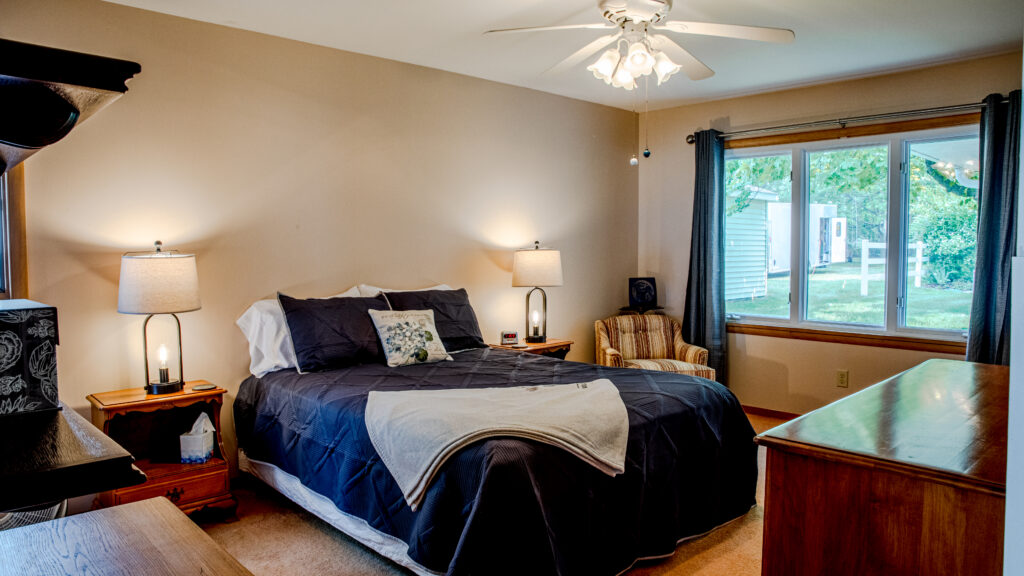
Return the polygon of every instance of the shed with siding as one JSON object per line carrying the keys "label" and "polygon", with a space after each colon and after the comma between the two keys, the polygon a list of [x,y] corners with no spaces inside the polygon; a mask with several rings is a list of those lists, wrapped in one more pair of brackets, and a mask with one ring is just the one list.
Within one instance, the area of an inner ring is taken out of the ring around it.
{"label": "shed with siding", "polygon": [[[778,201],[778,194],[762,188],[752,188],[748,205],[738,212],[726,215],[725,254],[725,300],[752,299],[767,296],[768,246],[768,217],[767,203]],[[729,196],[738,196],[731,192]]]}

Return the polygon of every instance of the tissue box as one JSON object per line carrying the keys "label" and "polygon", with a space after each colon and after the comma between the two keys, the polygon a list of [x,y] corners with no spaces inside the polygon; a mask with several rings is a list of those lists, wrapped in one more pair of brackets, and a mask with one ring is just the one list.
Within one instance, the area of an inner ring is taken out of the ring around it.
{"label": "tissue box", "polygon": [[57,410],[59,406],[57,383],[56,348],[58,344],[57,321],[57,311],[55,307],[24,299],[0,300],[0,416],[25,413]]}
{"label": "tissue box", "polygon": [[206,462],[212,457],[214,441],[214,431],[205,431],[207,432],[196,433],[188,432],[180,436],[181,463],[201,463]]}

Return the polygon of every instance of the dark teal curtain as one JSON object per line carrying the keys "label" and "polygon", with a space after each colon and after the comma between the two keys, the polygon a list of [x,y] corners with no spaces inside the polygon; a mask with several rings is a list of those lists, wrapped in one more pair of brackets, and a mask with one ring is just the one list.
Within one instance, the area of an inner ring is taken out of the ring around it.
{"label": "dark teal curtain", "polygon": [[694,188],[693,223],[690,250],[689,274],[685,298],[682,328],[684,341],[709,349],[709,366],[715,369],[718,382],[726,383],[726,335],[724,289],[724,145],[719,131],[708,130],[695,133],[695,152],[696,170]]}
{"label": "dark teal curtain", "polygon": [[1019,183],[1020,134],[1021,126],[1021,90],[1011,92],[1006,102],[1000,94],[992,94],[985,99],[980,126],[980,154],[981,172],[978,196],[978,235],[976,267],[967,351],[967,361],[1008,365],[1010,354],[1010,268],[1016,242],[1017,194]]}

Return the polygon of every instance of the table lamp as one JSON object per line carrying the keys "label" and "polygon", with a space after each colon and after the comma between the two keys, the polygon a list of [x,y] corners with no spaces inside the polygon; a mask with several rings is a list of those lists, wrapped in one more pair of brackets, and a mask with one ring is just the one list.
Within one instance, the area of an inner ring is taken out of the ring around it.
{"label": "table lamp", "polygon": [[[525,343],[546,343],[546,330],[547,310],[546,293],[541,287],[562,286],[563,280],[560,251],[540,247],[538,240],[532,248],[516,250],[514,253],[512,286],[517,287],[533,287],[526,295],[526,330]],[[540,291],[542,298],[542,310],[534,310],[531,319],[530,298],[534,291]]]}
{"label": "table lamp", "polygon": [[[143,326],[143,346],[146,375],[147,394],[165,394],[180,391],[184,382],[181,343],[181,328],[177,313],[199,310],[201,306],[199,295],[195,254],[181,254],[174,251],[163,251],[161,241],[156,241],[154,252],[143,252],[127,253],[122,255],[118,296],[118,312],[129,314],[147,314]],[[150,377],[147,327],[150,319],[157,314],[171,314],[177,325],[179,369],[176,378],[172,379],[167,366],[167,351],[165,346],[160,346],[158,378],[154,381]]]}

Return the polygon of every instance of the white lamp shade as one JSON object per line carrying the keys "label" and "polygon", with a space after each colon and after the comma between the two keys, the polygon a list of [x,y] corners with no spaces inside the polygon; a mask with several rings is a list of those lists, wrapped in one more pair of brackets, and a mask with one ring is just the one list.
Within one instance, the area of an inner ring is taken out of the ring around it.
{"label": "white lamp shade", "polygon": [[188,312],[201,308],[195,255],[158,252],[151,253],[131,254],[122,255],[118,296],[118,312],[132,314],[158,314]]}
{"label": "white lamp shade", "polygon": [[513,274],[512,286],[519,287],[563,286],[563,279],[560,251],[549,249],[524,249],[514,251]]}

